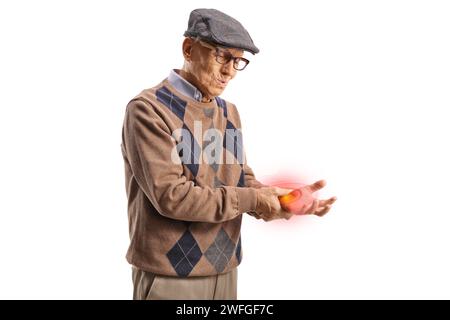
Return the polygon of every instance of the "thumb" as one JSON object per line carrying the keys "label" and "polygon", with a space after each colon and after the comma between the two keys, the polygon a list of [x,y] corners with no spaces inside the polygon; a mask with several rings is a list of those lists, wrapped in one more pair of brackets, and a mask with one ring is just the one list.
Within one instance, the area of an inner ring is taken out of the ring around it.
{"label": "thumb", "polygon": [[320,180],[306,187],[311,191],[313,193],[321,189],[326,185],[326,181],[324,180]]}

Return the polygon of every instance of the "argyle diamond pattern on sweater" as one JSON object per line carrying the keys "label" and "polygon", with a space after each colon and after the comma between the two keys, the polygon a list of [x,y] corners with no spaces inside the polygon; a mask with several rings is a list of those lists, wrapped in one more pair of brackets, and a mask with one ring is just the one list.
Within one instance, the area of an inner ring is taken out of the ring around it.
{"label": "argyle diamond pattern on sweater", "polygon": [[209,262],[213,265],[217,272],[221,272],[225,269],[233,254],[235,250],[235,245],[223,228],[221,228],[219,232],[214,241],[205,253],[205,256]]}
{"label": "argyle diamond pattern on sweater", "polygon": [[183,100],[174,94],[168,89],[164,86],[163,87],[156,91],[156,94],[157,100],[161,102],[168,108],[179,118],[183,121],[186,108],[187,102]]}
{"label": "argyle diamond pattern on sweater", "polygon": [[[199,167],[199,160],[200,155],[195,152],[200,146],[199,142],[195,140],[194,136],[184,121],[184,117],[186,110],[187,102],[182,99],[168,89],[168,88],[164,86],[156,91],[157,100],[162,103],[181,120],[183,121],[183,129],[188,131],[191,137],[190,146],[191,146],[189,160],[187,163],[183,163],[190,171],[195,179],[198,173]],[[233,132],[237,132],[236,136],[230,135],[229,131],[225,130],[223,138],[223,148],[231,153],[242,167],[243,161],[244,161],[243,156],[242,135],[240,130],[237,130],[233,123],[228,118],[228,111],[226,101],[217,96],[215,100],[219,108],[223,111],[224,115],[227,120],[225,129],[233,130]],[[245,177],[243,168],[240,173],[239,179],[236,185],[240,187],[245,187]],[[219,164],[214,163],[210,165],[215,172],[217,171]],[[211,110],[204,114],[210,116],[212,115]],[[229,142],[234,139],[234,143],[227,143],[227,138]],[[215,187],[223,185],[217,183]]]}
{"label": "argyle diamond pattern on sweater", "polygon": [[239,236],[239,240],[238,243],[236,247],[236,252],[235,250],[236,257],[239,263],[240,263],[242,259],[241,248],[241,236]]}
{"label": "argyle diamond pattern on sweater", "polygon": [[190,134],[190,140],[191,140],[189,145],[191,146],[190,151],[189,161],[187,163],[183,163],[184,165],[188,167],[195,179],[195,176],[196,178],[198,172],[199,164],[200,153],[196,153],[195,150],[200,150],[200,147],[198,143],[195,139],[193,134],[192,133],[186,125],[187,124],[183,124],[183,129],[187,130]]}
{"label": "argyle diamond pattern on sweater", "polygon": [[183,277],[187,277],[192,270],[201,258],[202,254],[197,242],[189,231],[188,229],[167,254],[168,259],[179,276]]}
{"label": "argyle diamond pattern on sweater", "polygon": [[[242,136],[241,131],[236,129],[236,127],[228,120],[227,120],[225,133],[223,141],[223,148],[228,150],[236,159],[239,164],[243,164],[243,157]],[[232,135],[228,130],[232,130],[231,131],[236,133],[236,135]],[[230,143],[230,141],[233,141],[234,139],[234,143]]]}
{"label": "argyle diamond pattern on sweater", "polygon": [[221,97],[216,97],[215,99],[217,104],[223,111],[225,118],[228,118],[228,115],[226,101],[220,98]]}
{"label": "argyle diamond pattern on sweater", "polygon": [[213,242],[203,254],[200,249],[197,242],[189,230],[188,229],[167,254],[167,257],[178,275],[181,277],[187,277],[203,255],[215,269],[219,273],[225,269],[234,253],[238,261],[241,262],[241,237],[236,247],[222,226]]}

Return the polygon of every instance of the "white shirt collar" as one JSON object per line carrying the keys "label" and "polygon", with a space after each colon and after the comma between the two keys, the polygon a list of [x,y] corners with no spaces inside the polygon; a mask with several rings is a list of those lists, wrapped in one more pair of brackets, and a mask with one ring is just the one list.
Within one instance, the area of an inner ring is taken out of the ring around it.
{"label": "white shirt collar", "polygon": [[179,75],[179,70],[177,69],[172,69],[168,77],[168,80],[171,85],[178,91],[184,95],[188,96],[197,101],[201,102],[203,97],[202,93],[193,85],[189,82]]}

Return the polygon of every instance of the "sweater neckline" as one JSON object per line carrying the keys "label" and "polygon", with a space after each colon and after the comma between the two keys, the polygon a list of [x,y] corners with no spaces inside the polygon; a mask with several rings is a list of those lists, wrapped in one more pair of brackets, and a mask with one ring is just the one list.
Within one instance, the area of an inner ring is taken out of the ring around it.
{"label": "sweater neckline", "polygon": [[172,86],[168,80],[168,78],[165,78],[162,83],[164,87],[165,86],[172,92],[178,96],[182,99],[185,100],[191,105],[201,109],[209,109],[216,108],[217,106],[216,100],[214,97],[211,102],[200,102],[196,100],[191,97],[185,95],[177,90],[176,89],[176,88]]}

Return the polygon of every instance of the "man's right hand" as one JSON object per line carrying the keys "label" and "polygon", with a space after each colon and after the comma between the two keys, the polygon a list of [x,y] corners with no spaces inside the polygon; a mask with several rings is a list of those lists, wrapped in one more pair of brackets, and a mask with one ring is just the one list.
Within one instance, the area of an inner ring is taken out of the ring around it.
{"label": "man's right hand", "polygon": [[269,221],[277,219],[290,219],[293,214],[283,210],[280,204],[278,197],[290,193],[293,189],[285,189],[277,187],[263,187],[258,189],[257,202],[256,212],[257,218],[261,218],[265,221]]}

